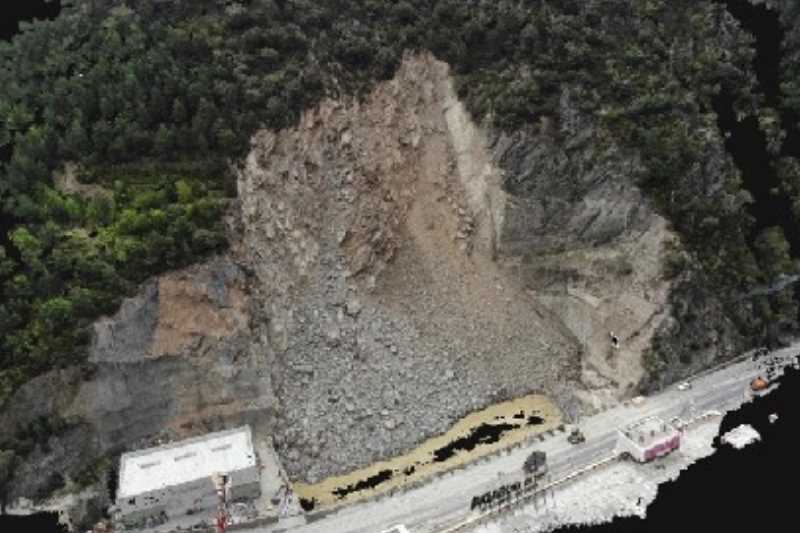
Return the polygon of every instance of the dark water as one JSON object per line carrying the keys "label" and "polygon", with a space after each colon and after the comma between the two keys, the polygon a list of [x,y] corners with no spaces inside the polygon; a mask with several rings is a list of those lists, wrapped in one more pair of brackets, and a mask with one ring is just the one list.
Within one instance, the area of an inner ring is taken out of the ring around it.
{"label": "dark water", "polygon": [[394,471],[386,469],[379,472],[378,473],[363,480],[358,481],[357,483],[338,488],[332,492],[339,498],[343,498],[352,493],[367,489],[373,488],[384,482],[388,481],[394,476]]}
{"label": "dark water", "polygon": [[[479,446],[498,442],[504,433],[520,428],[522,424],[510,424],[506,423],[492,424],[484,423],[471,429],[466,436],[457,438],[440,448],[434,450],[432,462],[444,462],[456,455],[460,451],[470,451]],[[412,475],[416,470],[416,465],[409,465],[401,471],[383,470],[356,483],[345,486],[339,487],[332,492],[341,499],[353,493],[363,490],[373,489],[393,478],[396,473],[401,473],[406,476]],[[312,500],[301,499],[300,503],[304,510],[309,511],[314,509],[316,502]],[[528,425],[535,425],[543,422],[543,418],[533,415],[527,419]],[[525,420],[525,412],[520,413],[512,417],[521,421]]]}
{"label": "dark water", "polygon": [[[340,499],[362,490],[373,489],[390,480],[396,475],[410,476],[414,474],[417,466],[447,461],[461,451],[471,451],[480,446],[498,442],[505,433],[522,427],[526,425],[530,426],[544,424],[544,419],[536,414],[526,415],[525,411],[521,410],[510,417],[520,423],[483,423],[472,428],[465,436],[456,438],[445,445],[433,451],[431,460],[423,462],[417,462],[402,469],[381,471],[376,474],[349,485],[338,487],[332,493]],[[300,503],[302,508],[307,512],[313,510],[318,502],[301,498]],[[504,419],[502,416],[495,416],[496,420]]]}
{"label": "dark water", "polygon": [[0,515],[0,532],[5,533],[67,533],[67,528],[58,525],[58,517],[57,513],[39,513],[39,514],[23,517],[16,517]]}
{"label": "dark water", "polygon": [[4,40],[8,40],[16,34],[19,30],[18,25],[20,21],[30,21],[36,19],[51,19],[57,16],[61,9],[61,4],[60,0],[49,2],[42,0],[3,0],[0,4],[0,33],[0,39]]}
{"label": "dark water", "polygon": [[[797,526],[790,526],[797,519],[794,510],[798,503],[797,476],[800,471],[800,456],[797,442],[800,413],[798,402],[800,387],[800,372],[792,368],[781,381],[781,387],[776,391],[725,416],[720,431],[720,435],[743,423],[749,423],[761,434],[762,440],[741,450],[736,450],[726,445],[720,446],[718,437],[714,444],[720,448],[714,455],[696,463],[683,472],[677,480],[661,485],[656,499],[647,510],[647,518],[643,520],[637,517],[617,519],[605,525],[590,527],[567,527],[556,530],[561,532],[612,533],[722,531],[736,533],[749,531],[768,532],[795,531]],[[768,415],[776,412],[780,418],[773,424],[768,423]]]}
{"label": "dark water", "polygon": [[490,444],[499,441],[502,435],[509,431],[519,428],[520,426],[516,424],[488,424],[484,423],[470,430],[469,434],[464,437],[457,438],[446,445],[433,451],[434,462],[442,462],[448,460],[459,451],[470,451],[481,445]]}
{"label": "dark water", "polygon": [[792,221],[791,204],[787,197],[773,195],[769,190],[778,187],[779,182],[771,163],[774,158],[768,153],[765,134],[758,127],[757,121],[753,116],[737,123],[733,106],[733,100],[726,90],[713,99],[713,108],[717,115],[719,129],[730,134],[724,144],[741,172],[744,186],[752,195],[755,202],[748,207],[750,213],[755,219],[754,233],[775,225],[783,228],[786,237],[792,248],[792,255],[797,256],[800,252],[800,234]]}
{"label": "dark water", "polygon": [[532,415],[527,418],[527,425],[531,426],[536,425],[540,425],[544,423],[544,419],[541,417],[536,415]]}
{"label": "dark water", "polygon": [[308,499],[304,498],[300,498],[299,502],[301,507],[305,512],[309,512],[313,511],[315,507],[317,502],[316,498]]}
{"label": "dark water", "polygon": [[[753,116],[740,122],[736,121],[730,94],[724,89],[713,101],[713,108],[717,115],[719,129],[730,134],[725,145],[741,172],[745,188],[753,195],[754,203],[748,209],[756,220],[755,231],[774,226],[781,226],[790,245],[794,258],[800,256],[800,228],[793,222],[789,198],[771,193],[771,189],[777,188],[779,183],[774,167],[776,157],[768,152],[766,138]],[[796,131],[797,117],[789,110],[781,108],[779,82],[784,32],[777,13],[761,5],[755,6],[744,0],[720,0],[741,24],[744,29],[756,37],[756,55],[753,66],[757,76],[759,92],[764,95],[766,105],[779,111],[782,127],[788,134],[781,147],[780,155],[800,157],[800,132]]]}
{"label": "dark water", "polygon": [[768,106],[779,110],[781,118],[781,126],[787,133],[787,137],[782,146],[781,155],[800,156],[800,132],[797,127],[798,117],[793,111],[781,107],[780,76],[780,63],[783,56],[782,49],[785,33],[779,19],[778,13],[761,5],[755,6],[747,0],[717,0],[725,5],[729,12],[737,19],[744,29],[756,37],[756,56],[753,63],[761,92],[764,96]]}

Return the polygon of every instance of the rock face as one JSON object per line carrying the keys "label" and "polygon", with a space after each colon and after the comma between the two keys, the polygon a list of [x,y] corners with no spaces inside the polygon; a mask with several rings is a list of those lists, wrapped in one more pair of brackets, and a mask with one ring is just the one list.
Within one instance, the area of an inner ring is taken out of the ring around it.
{"label": "rock face", "polygon": [[144,286],[138,295],[125,301],[115,316],[99,320],[94,326],[95,332],[89,360],[96,363],[131,362],[168,355],[178,355],[185,351],[203,351],[201,345],[223,341],[227,343],[249,338],[247,299],[244,293],[245,282],[242,272],[230,260],[220,260],[204,268],[164,275]]}
{"label": "rock face", "polygon": [[[254,271],[251,298],[260,305],[252,320],[265,328],[275,390],[281,404],[276,440],[292,476],[307,479],[338,473],[409,447],[425,436],[444,431],[456,418],[479,406],[536,390],[549,394],[569,408],[577,395],[595,406],[629,393],[642,374],[641,352],[666,311],[668,284],[661,277],[661,251],[672,236],[631,182],[636,159],[617,152],[614,146],[599,147],[590,124],[575,113],[566,93],[562,102],[562,135],[521,132],[512,136],[488,131],[475,124],[455,95],[448,67],[429,56],[407,58],[392,81],[379,85],[364,101],[328,101],[303,115],[300,125],[288,131],[259,133],[238,180],[244,232],[239,253]],[[611,348],[610,330],[621,338],[620,349]],[[392,424],[386,424],[381,411],[392,413]]]}
{"label": "rock face", "polygon": [[655,213],[639,189],[633,185],[633,177],[639,166],[636,155],[621,153],[617,146],[599,137],[592,123],[575,112],[567,90],[561,97],[560,129],[548,135],[533,135],[528,132],[495,135],[492,144],[492,154],[504,172],[504,185],[509,194],[498,254],[511,264],[528,293],[548,308],[569,330],[582,353],[581,364],[582,383],[590,390],[577,392],[590,405],[599,407],[633,394],[644,373],[641,357],[655,332],[669,314],[667,299],[671,285],[664,277],[662,265],[666,248],[680,246],[666,221]]}
{"label": "rock face", "polygon": [[9,404],[14,407],[0,414],[2,427],[24,426],[40,417],[65,419],[68,428],[51,437],[47,445],[39,447],[17,468],[8,501],[20,496],[36,496],[52,471],[64,472],[72,478],[106,453],[117,453],[127,448],[150,444],[154,437],[183,437],[244,422],[260,424],[269,419],[274,400],[263,361],[250,352],[249,300],[245,295],[245,279],[240,269],[228,258],[218,258],[205,264],[165,275],[144,285],[137,296],[125,300],[117,314],[97,322],[90,357],[93,368],[91,375],[84,375],[76,368],[51,372],[37,378],[19,390]]}

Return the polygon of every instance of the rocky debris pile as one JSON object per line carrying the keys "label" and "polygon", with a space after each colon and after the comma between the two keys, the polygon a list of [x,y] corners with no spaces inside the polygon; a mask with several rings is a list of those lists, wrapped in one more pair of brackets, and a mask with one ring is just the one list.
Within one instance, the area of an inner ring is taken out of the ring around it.
{"label": "rocky debris pile", "polygon": [[327,101],[304,115],[298,128],[258,134],[239,179],[244,235],[239,252],[242,261],[252,268],[251,298],[258,303],[251,325],[260,337],[280,404],[274,442],[293,478],[312,482],[407,450],[427,437],[445,432],[455,420],[485,405],[532,392],[544,392],[568,402],[572,393],[562,384],[576,378],[578,347],[537,302],[525,293],[513,271],[496,253],[506,201],[500,170],[495,166],[483,131],[472,121],[456,97],[447,66],[429,56],[407,58],[394,79],[379,86],[364,101]]}
{"label": "rocky debris pile", "polygon": [[[532,392],[548,393],[575,415],[582,410],[574,392],[585,387],[598,391],[580,393],[583,405],[605,404],[631,394],[642,375],[641,354],[666,314],[669,283],[661,273],[661,252],[673,236],[633,184],[631,175],[638,162],[615,147],[592,143],[593,129],[566,92],[562,102],[566,143],[545,134],[491,132],[474,123],[455,94],[448,66],[426,55],[406,58],[393,80],[380,85],[362,101],[326,101],[304,114],[297,128],[257,133],[239,181],[244,236],[236,254],[252,271],[251,297],[257,303],[251,324],[266,359],[280,404],[275,441],[292,477],[312,482],[404,451],[427,437],[443,432],[459,417],[488,404]],[[618,332],[621,348],[612,350],[607,332]]]}

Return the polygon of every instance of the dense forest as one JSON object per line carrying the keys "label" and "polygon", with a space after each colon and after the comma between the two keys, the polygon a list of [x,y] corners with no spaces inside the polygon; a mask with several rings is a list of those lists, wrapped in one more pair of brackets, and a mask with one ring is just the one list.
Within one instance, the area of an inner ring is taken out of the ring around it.
{"label": "dense forest", "polygon": [[[26,25],[10,43],[0,43],[0,145],[5,155],[0,178],[0,405],[24,380],[53,367],[85,364],[90,324],[101,314],[110,313],[145,277],[193,262],[226,246],[222,215],[236,192],[231,169],[248,149],[248,138],[258,127],[281,128],[294,124],[301,112],[325,96],[363,95],[376,81],[389,78],[407,51],[429,50],[453,66],[459,92],[473,116],[498,128],[542,128],[542,133],[557,136],[559,129],[542,126],[558,119],[561,94],[568,87],[583,113],[595,117],[604,135],[640,156],[645,170],[636,178],[678,230],[690,255],[676,252],[670,259],[670,272],[710,291],[739,295],[795,269],[784,234],[774,227],[757,232],[745,207],[751,200],[732,166],[717,196],[698,195],[713,169],[703,166],[712,141],[705,132],[716,126],[710,99],[724,89],[732,96],[738,113],[769,115],[754,85],[751,39],[743,32],[727,32],[729,15],[721,4],[703,0],[512,0],[215,0],[165,1],[65,0],[59,18]],[[794,327],[797,307],[789,291],[728,309],[744,333],[761,332],[769,321]],[[786,56],[785,105],[800,113],[800,34],[793,34],[795,55]],[[800,164],[793,158],[780,160],[785,192],[795,200],[795,216],[800,216]],[[63,172],[65,162],[76,163],[74,178],[93,192],[79,195],[57,185],[54,174]],[[653,371],[665,362],[655,353],[649,360]],[[786,21],[798,16],[787,8]]]}
{"label": "dense forest", "polygon": [[780,157],[776,165],[781,184],[782,192],[792,201],[792,210],[795,220],[800,221],[800,3],[795,0],[780,0],[776,3],[780,9],[782,25],[786,29],[783,46],[784,50],[780,70],[781,110],[785,116],[783,130],[793,130],[794,135],[790,135],[785,142],[782,150],[778,152]]}

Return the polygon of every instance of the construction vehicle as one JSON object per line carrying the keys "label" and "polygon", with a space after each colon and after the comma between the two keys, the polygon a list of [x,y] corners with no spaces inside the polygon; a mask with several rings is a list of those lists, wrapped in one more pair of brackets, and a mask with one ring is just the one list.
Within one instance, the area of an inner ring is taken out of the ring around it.
{"label": "construction vehicle", "polygon": [[750,383],[750,387],[753,392],[758,392],[763,390],[767,388],[769,384],[767,380],[763,377],[759,376]]}
{"label": "construction vehicle", "polygon": [[536,450],[532,452],[525,461],[523,465],[523,470],[526,474],[533,475],[535,479],[544,476],[547,472],[546,452]]}
{"label": "construction vehicle", "polygon": [[585,442],[586,439],[582,432],[577,428],[574,428],[570,434],[567,438],[567,441],[571,444],[579,444]]}

